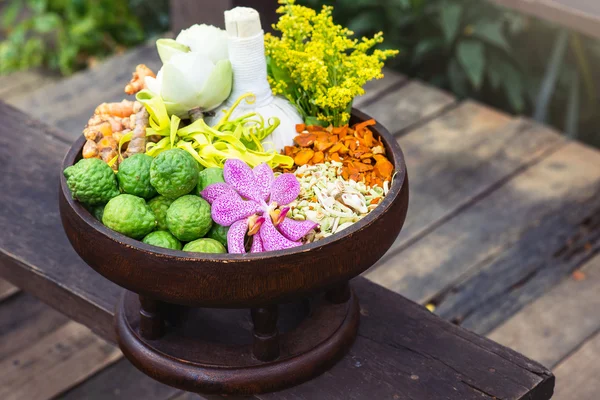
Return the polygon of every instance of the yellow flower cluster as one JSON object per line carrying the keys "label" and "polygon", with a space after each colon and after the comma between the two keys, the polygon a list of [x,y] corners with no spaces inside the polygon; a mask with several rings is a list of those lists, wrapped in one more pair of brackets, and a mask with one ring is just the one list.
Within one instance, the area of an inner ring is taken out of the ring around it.
{"label": "yellow flower cluster", "polygon": [[353,99],[357,96],[364,94],[363,85],[369,80],[383,78],[382,69],[386,59],[397,54],[397,50],[381,50],[372,48],[383,42],[383,36],[381,32],[370,38],[354,39],[352,31],[334,23],[331,6],[324,6],[319,13],[312,9],[295,4],[295,0],[278,0],[281,5],[278,10],[281,16],[274,29],[282,33],[280,38],[267,33],[265,40],[265,45],[269,68],[269,81],[274,93],[286,96],[301,112],[308,123],[318,123],[325,125],[341,126],[348,123]]}

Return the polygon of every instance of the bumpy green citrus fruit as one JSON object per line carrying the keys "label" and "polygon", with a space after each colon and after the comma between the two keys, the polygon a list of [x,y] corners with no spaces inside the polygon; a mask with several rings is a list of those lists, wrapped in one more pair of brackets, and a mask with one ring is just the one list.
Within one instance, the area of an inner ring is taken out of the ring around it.
{"label": "bumpy green citrus fruit", "polygon": [[157,192],[150,183],[150,168],[154,157],[140,153],[131,156],[122,161],[119,166],[119,170],[117,174],[117,179],[120,187],[123,192],[129,194],[144,198],[145,199],[149,199],[157,195]]}
{"label": "bumpy green citrus fruit", "polygon": [[193,195],[185,195],[174,201],[169,208],[167,212],[167,225],[170,232],[181,241],[191,241],[202,237],[206,235],[212,226],[211,209],[209,203],[197,196]]}
{"label": "bumpy green citrus fruit", "polygon": [[159,247],[177,250],[182,250],[182,243],[169,232],[163,231],[154,231],[145,236],[143,240],[144,243]]}
{"label": "bumpy green citrus fruit", "polygon": [[207,238],[211,238],[216,240],[223,244],[225,246],[227,246],[227,235],[229,231],[229,227],[227,227],[214,223],[212,228],[210,230],[206,236]]}
{"label": "bumpy green citrus fruit", "polygon": [[137,239],[141,239],[156,228],[156,221],[154,213],[142,198],[127,194],[122,194],[109,201],[105,208],[102,221],[107,227],[125,235]]}
{"label": "bumpy green citrus fruit", "polygon": [[73,198],[83,203],[90,205],[100,205],[105,204],[111,199],[120,194],[114,172],[104,161],[94,158],[80,160],[74,165],[65,169],[63,173],[67,180],[67,184],[71,192]]}
{"label": "bumpy green citrus fruit", "polygon": [[199,165],[197,161],[188,153],[184,150],[176,148],[161,152],[152,162],[150,170],[150,181],[152,185],[157,191],[160,194],[170,198],[175,199],[191,192],[196,186],[198,181]]}
{"label": "bumpy green citrus fruit", "polygon": [[197,189],[198,196],[207,186],[214,183],[225,182],[223,174],[223,169],[221,168],[211,167],[213,168],[207,168],[199,172],[199,179]]}
{"label": "bumpy green citrus fruit", "polygon": [[164,196],[158,196],[148,202],[148,206],[151,208],[155,215],[157,222],[157,229],[163,231],[168,231],[168,228],[166,220],[167,211],[170,206],[174,200],[168,198]]}
{"label": "bumpy green citrus fruit", "polygon": [[183,248],[183,251],[191,252],[206,253],[225,253],[227,252],[224,246],[219,242],[213,239],[207,238],[202,238],[204,239],[199,239],[186,244]]}

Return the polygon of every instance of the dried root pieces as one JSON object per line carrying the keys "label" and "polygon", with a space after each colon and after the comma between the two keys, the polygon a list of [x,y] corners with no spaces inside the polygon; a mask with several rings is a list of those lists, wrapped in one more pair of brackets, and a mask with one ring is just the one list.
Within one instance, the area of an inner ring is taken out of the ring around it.
{"label": "dried root pieces", "polygon": [[152,70],[148,68],[145,64],[139,64],[136,69],[131,80],[127,85],[124,90],[126,94],[133,95],[146,88],[145,79],[148,76],[155,78],[156,76]]}
{"label": "dried root pieces", "polygon": [[[146,136],[145,131],[148,124],[148,114],[142,104],[136,101],[123,100],[117,103],[104,103],[97,107],[94,114],[90,119],[83,132],[86,140],[82,153],[83,158],[98,158],[110,164],[117,171],[119,162],[124,158],[136,153],[145,152],[146,142]],[[119,143],[123,136],[133,131],[131,143],[124,143],[122,149],[126,150],[119,158]]]}
{"label": "dried root pieces", "polygon": [[386,181],[390,182],[395,168],[385,155],[385,148],[380,138],[374,138],[373,133],[368,127],[375,124],[375,120],[369,120],[352,126],[322,128],[324,127],[299,125],[295,128],[299,134],[294,140],[296,146],[285,146],[284,154],[293,158],[295,164],[291,171],[303,165],[314,165],[329,161],[341,162],[343,166],[341,170],[341,175],[344,179],[364,183],[368,186],[383,186]]}

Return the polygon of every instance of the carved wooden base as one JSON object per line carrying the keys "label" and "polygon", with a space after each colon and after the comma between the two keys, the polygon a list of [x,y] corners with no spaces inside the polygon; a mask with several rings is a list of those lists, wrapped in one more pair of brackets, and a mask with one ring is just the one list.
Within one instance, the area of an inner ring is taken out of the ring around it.
{"label": "carved wooden base", "polygon": [[120,347],[127,358],[141,371],[160,382],[188,391],[209,394],[253,394],[280,390],[306,381],[324,372],[332,366],[347,352],[357,333],[359,318],[358,302],[352,291],[345,286],[332,293],[296,303],[245,310],[209,309],[195,309],[157,303],[142,297],[143,307],[137,295],[128,291],[124,295],[117,310],[116,327]]}

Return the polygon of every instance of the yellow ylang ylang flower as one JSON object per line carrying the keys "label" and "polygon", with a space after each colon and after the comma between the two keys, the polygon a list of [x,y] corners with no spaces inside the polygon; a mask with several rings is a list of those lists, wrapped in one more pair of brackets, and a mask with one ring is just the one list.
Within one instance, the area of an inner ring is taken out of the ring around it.
{"label": "yellow ylang ylang flower", "polygon": [[398,50],[387,50],[373,49],[384,40],[381,32],[370,38],[357,39],[353,37],[354,33],[346,28],[334,23],[332,16],[333,7],[324,5],[319,13],[312,9],[295,4],[295,0],[278,0],[281,5],[277,11],[281,16],[274,28],[281,33],[280,37],[269,34],[265,35],[265,44],[271,88],[275,94],[282,94],[296,106],[308,124],[315,124],[340,126],[348,123],[353,99],[357,96],[364,94],[363,85],[370,80],[383,78],[382,69],[386,59],[397,54]]}

